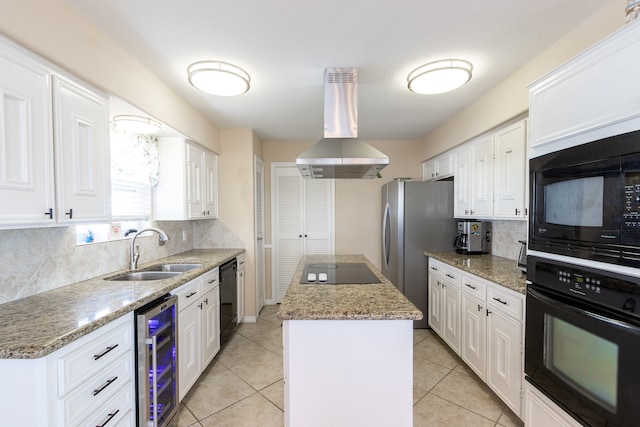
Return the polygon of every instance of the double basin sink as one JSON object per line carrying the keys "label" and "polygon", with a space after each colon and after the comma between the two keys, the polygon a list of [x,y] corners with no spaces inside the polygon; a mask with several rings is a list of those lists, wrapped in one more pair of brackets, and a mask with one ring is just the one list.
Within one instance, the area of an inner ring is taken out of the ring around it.
{"label": "double basin sink", "polygon": [[140,271],[130,272],[106,278],[107,281],[146,281],[167,279],[181,274],[188,271],[201,267],[203,264],[171,263],[153,265]]}

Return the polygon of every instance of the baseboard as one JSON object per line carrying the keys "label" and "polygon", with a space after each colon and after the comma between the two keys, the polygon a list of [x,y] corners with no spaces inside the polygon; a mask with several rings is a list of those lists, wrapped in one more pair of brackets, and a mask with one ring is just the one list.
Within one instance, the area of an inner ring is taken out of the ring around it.
{"label": "baseboard", "polygon": [[244,316],[241,322],[239,323],[256,323],[257,321],[257,317],[255,316]]}

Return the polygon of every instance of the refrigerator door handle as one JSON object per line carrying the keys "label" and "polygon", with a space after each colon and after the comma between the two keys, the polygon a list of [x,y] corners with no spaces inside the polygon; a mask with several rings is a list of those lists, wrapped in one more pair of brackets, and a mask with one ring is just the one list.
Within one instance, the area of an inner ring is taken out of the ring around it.
{"label": "refrigerator door handle", "polygon": [[390,226],[390,205],[387,203],[385,206],[383,217],[382,232],[382,241],[383,259],[385,263],[385,268],[388,268],[389,265],[390,239],[387,238],[387,231]]}

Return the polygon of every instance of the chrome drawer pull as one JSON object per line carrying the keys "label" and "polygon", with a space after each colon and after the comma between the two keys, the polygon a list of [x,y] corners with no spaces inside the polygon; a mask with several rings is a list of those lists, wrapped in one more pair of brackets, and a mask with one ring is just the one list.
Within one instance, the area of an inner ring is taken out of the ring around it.
{"label": "chrome drawer pull", "polygon": [[456,277],[447,273],[446,276],[452,279],[453,279]]}
{"label": "chrome drawer pull", "polygon": [[118,344],[115,344],[115,345],[107,347],[103,352],[93,356],[94,360],[97,360],[101,358],[111,351],[118,347]]}
{"label": "chrome drawer pull", "polygon": [[211,284],[213,283],[216,282],[216,279],[213,279],[207,283]]}
{"label": "chrome drawer pull", "polygon": [[110,385],[117,380],[118,377],[116,376],[112,377],[114,378],[109,379],[101,386],[93,391],[93,396],[96,396]]}
{"label": "chrome drawer pull", "polygon": [[197,291],[195,291],[191,293],[187,295],[186,294],[186,298],[189,298],[197,294]]}
{"label": "chrome drawer pull", "polygon": [[502,299],[496,298],[494,297],[493,299],[498,302],[504,305],[507,305],[507,302],[505,301],[500,300]]}
{"label": "chrome drawer pull", "polygon": [[96,427],[103,427],[107,425],[113,418],[114,417],[118,414],[120,410],[118,409],[117,409],[113,412],[108,414],[107,418],[100,424],[96,425]]}
{"label": "chrome drawer pull", "polygon": [[472,289],[472,290],[476,290],[476,287],[468,284],[466,282],[465,285],[466,286]]}

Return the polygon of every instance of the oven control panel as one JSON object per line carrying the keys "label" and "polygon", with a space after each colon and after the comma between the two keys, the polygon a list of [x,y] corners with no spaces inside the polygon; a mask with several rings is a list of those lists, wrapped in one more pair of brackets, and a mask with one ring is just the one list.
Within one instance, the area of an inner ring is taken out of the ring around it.
{"label": "oven control panel", "polygon": [[623,201],[624,205],[622,210],[623,218],[623,229],[640,229],[640,172],[625,172],[624,181],[624,196]]}
{"label": "oven control panel", "polygon": [[569,264],[530,256],[526,278],[534,284],[566,295],[570,297],[640,318],[640,278]]}

